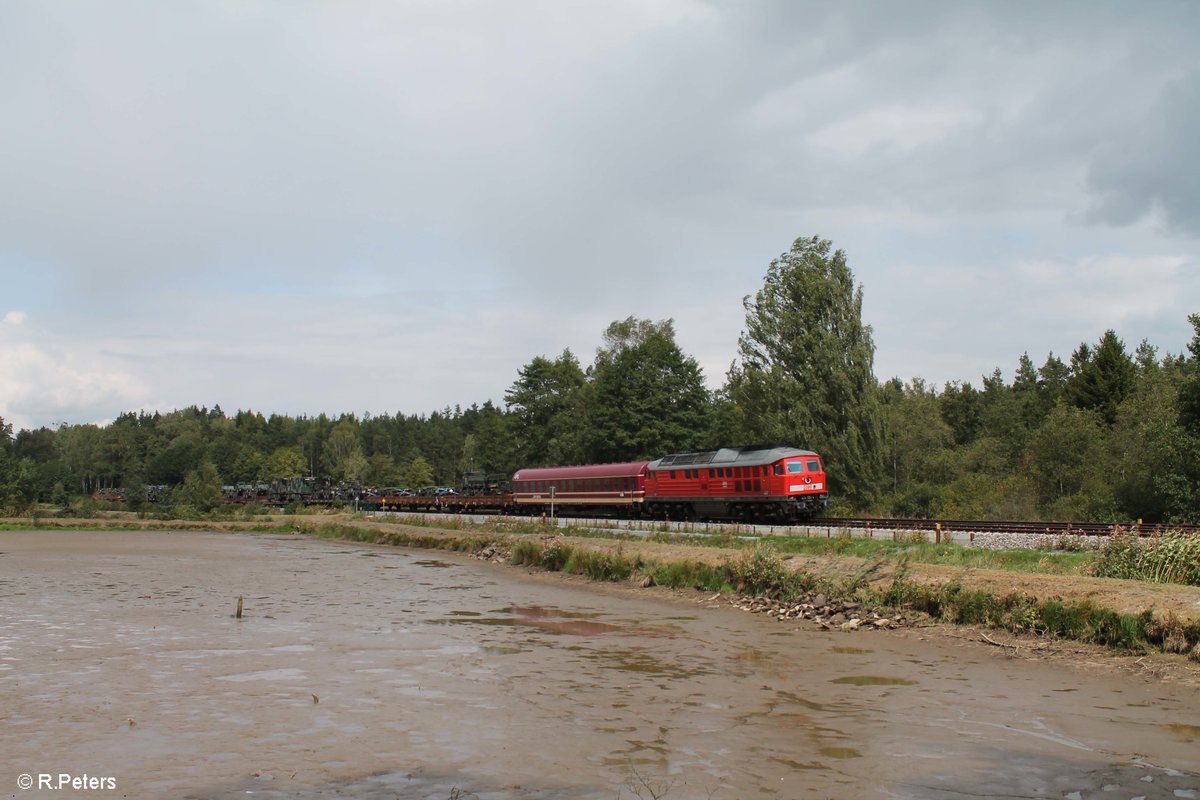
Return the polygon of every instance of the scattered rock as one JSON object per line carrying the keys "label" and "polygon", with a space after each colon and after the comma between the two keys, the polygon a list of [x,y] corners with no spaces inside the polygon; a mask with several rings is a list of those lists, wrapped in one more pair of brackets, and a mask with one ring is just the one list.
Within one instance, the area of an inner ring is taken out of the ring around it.
{"label": "scattered rock", "polygon": [[916,617],[896,613],[894,609],[871,608],[856,601],[843,601],[831,600],[820,593],[787,602],[761,596],[732,598],[730,604],[742,611],[764,614],[779,621],[807,619],[823,630],[840,630],[848,632],[858,630],[881,630],[905,627],[916,622]]}

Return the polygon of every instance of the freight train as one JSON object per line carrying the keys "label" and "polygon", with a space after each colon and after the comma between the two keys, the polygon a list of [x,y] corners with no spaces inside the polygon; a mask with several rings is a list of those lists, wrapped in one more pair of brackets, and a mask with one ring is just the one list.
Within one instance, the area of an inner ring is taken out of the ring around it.
{"label": "freight train", "polygon": [[518,469],[506,491],[490,488],[488,492],[400,494],[383,493],[371,499],[371,506],[387,511],[483,512],[573,516],[617,516],[683,520],[707,519],[789,523],[812,518],[827,507],[829,500],[826,476],[819,454],[786,446],[756,446],[671,454],[655,460],[606,464]]}
{"label": "freight train", "polygon": [[[358,509],[409,512],[489,513],[564,516],[615,516],[652,519],[697,520],[701,519],[788,523],[811,519],[828,507],[829,495],[823,462],[817,453],[785,446],[770,445],[675,453],[650,461],[521,469],[511,476],[478,472],[465,473],[460,491],[445,487],[429,487],[415,491],[396,489],[369,490],[352,483],[334,484],[326,479],[305,478],[223,486],[224,501],[229,504],[328,506],[353,503]],[[125,489],[113,489],[94,496],[99,500],[125,501]],[[158,502],[169,487],[147,486],[147,501]]]}

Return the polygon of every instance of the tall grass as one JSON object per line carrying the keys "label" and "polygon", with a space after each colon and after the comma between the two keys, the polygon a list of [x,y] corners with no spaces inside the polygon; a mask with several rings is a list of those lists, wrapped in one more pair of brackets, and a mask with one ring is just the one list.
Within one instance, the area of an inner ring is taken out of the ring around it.
{"label": "tall grass", "polygon": [[1099,577],[1123,578],[1163,583],[1173,583],[1200,586],[1200,535],[1175,530],[1142,537],[1126,531],[1115,532],[1098,551],[1094,574]]}

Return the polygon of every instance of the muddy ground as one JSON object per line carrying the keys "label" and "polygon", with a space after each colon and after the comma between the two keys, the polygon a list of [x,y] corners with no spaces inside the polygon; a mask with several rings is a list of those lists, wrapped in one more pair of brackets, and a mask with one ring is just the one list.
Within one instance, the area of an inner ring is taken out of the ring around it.
{"label": "muddy ground", "polygon": [[[824,797],[1200,797],[1200,689],[1184,675],[1083,664],[988,644],[967,630],[835,633],[739,612],[712,595],[606,587],[442,553],[343,543],[288,534],[0,531],[0,795],[69,797],[72,792],[36,788],[41,775],[114,779],[115,787],[85,791],[93,797],[668,798]],[[243,618],[234,617],[237,596],[245,598]],[[19,788],[28,773],[35,789]]]}

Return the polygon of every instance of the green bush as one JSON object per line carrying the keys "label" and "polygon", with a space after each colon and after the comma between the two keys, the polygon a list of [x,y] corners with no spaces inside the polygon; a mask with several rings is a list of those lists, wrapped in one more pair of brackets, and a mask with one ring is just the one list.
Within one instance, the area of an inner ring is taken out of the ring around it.
{"label": "green bush", "polygon": [[731,590],[729,567],[715,567],[699,561],[681,561],[656,566],[651,574],[656,584],[673,588],[691,588],[709,591],[722,591]]}
{"label": "green bush", "polygon": [[511,560],[514,565],[520,565],[537,566],[541,565],[544,549],[540,542],[524,539],[516,543],[512,549]]}
{"label": "green bush", "polygon": [[777,549],[770,545],[760,544],[751,551],[744,552],[737,560],[729,564],[730,578],[739,592],[785,600],[791,599],[811,587],[813,582],[810,576],[789,571]]}
{"label": "green bush", "polygon": [[617,581],[629,579],[637,565],[635,561],[626,557],[619,552],[615,553],[585,549],[577,549],[572,552],[562,570],[575,574],[584,574],[594,580],[603,581]]}
{"label": "green bush", "polygon": [[559,571],[563,570],[572,555],[572,548],[561,541],[557,541],[543,549],[541,556],[541,566],[545,569],[552,571]]}

